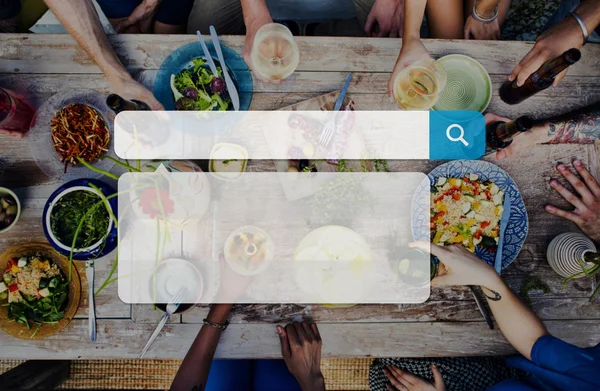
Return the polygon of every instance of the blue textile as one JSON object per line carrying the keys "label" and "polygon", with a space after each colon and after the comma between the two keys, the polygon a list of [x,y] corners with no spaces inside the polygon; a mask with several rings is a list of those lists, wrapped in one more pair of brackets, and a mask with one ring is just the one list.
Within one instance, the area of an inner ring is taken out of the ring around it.
{"label": "blue textile", "polygon": [[[550,17],[544,29],[545,30],[553,26],[564,19],[580,5],[580,0],[563,0],[560,5],[556,12]],[[600,26],[594,31],[588,31],[589,37],[588,42],[595,43],[600,43]]]}
{"label": "blue textile", "polygon": [[[186,25],[194,0],[170,0],[161,2],[155,16],[156,21],[169,25]],[[137,6],[141,4],[143,0],[97,0],[106,17],[110,19],[116,19],[127,18]]]}
{"label": "blue textile", "polygon": [[506,362],[508,366],[520,369],[530,374],[524,381],[518,381],[513,379],[504,381],[492,387],[487,391],[596,391],[600,390],[600,344],[591,348],[580,348],[551,336],[542,336],[534,345],[531,352],[532,362],[521,356],[514,356],[507,358]]}
{"label": "blue textile", "polygon": [[211,366],[205,391],[301,391],[300,387],[293,375],[289,372],[283,360],[214,360]]}

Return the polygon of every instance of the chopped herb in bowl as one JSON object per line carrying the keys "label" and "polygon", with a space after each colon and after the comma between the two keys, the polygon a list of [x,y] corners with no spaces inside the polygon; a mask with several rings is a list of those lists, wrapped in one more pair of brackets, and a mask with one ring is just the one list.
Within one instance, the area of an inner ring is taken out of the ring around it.
{"label": "chopped herb in bowl", "polygon": [[90,191],[82,190],[77,190],[66,194],[59,199],[54,205],[50,215],[50,228],[53,234],[58,241],[65,246],[72,247],[73,242],[76,232],[78,233],[74,248],[77,249],[85,249],[93,246],[106,237],[110,223],[110,217],[105,205],[100,197],[96,194]]}

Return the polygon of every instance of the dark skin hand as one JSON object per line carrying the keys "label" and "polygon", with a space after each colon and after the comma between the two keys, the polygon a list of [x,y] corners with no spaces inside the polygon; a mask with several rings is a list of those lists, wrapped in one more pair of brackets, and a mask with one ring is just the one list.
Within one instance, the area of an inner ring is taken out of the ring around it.
{"label": "dark skin hand", "polygon": [[316,324],[307,322],[295,322],[284,327],[278,326],[276,330],[280,339],[283,358],[289,371],[296,377],[303,391],[325,391],[325,386],[324,379],[320,369],[322,342],[320,334]]}
{"label": "dark skin hand", "polygon": [[550,185],[566,200],[576,208],[571,211],[567,211],[548,204],[545,208],[549,213],[569,220],[577,224],[581,231],[597,243],[600,243],[600,186],[596,180],[587,169],[580,160],[574,160],[573,165],[579,176],[575,175],[565,164],[560,164],[556,167],[563,176],[579,195],[579,196],[570,191],[556,179],[550,180]]}

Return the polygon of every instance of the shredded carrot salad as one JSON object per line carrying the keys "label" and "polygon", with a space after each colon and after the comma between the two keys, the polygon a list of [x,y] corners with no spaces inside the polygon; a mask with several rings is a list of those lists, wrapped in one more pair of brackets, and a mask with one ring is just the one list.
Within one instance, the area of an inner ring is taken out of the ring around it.
{"label": "shredded carrot salad", "polygon": [[56,116],[51,120],[52,137],[56,151],[61,157],[61,162],[65,162],[65,173],[67,168],[68,164],[75,166],[79,157],[90,163],[96,160],[109,150],[110,135],[107,125],[102,117],[95,109],[83,104],[70,104],[57,112]]}

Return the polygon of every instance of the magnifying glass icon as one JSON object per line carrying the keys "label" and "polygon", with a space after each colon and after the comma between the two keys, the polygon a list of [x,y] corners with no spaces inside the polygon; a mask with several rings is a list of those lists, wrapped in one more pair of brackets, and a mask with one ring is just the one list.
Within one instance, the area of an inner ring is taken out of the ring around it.
{"label": "magnifying glass icon", "polygon": [[[457,124],[453,124],[447,128],[446,134],[448,139],[453,142],[462,142],[468,148],[469,144],[464,138],[465,132],[463,127]],[[459,137],[452,137],[451,132],[454,128],[459,129],[460,133]]]}

